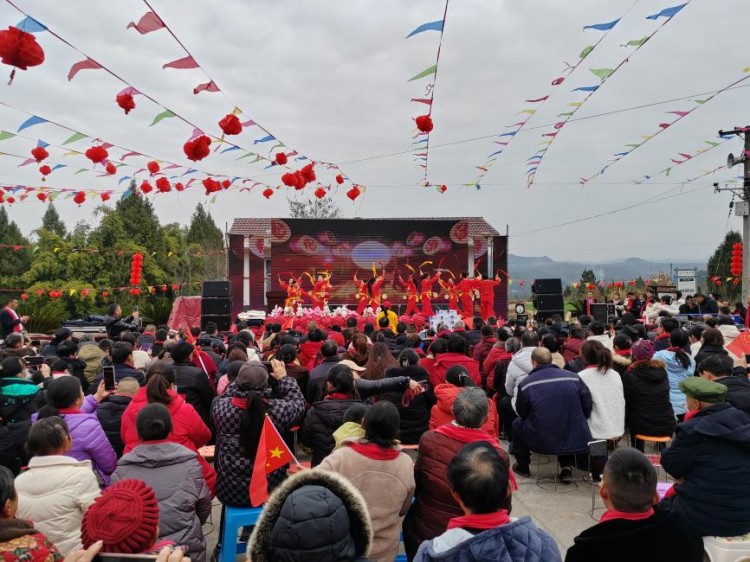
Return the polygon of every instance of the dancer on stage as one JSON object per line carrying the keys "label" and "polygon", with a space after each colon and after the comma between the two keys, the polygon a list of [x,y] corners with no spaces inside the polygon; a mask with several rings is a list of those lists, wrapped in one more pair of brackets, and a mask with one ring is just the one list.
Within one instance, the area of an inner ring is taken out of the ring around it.
{"label": "dancer on stage", "polygon": [[476,287],[479,291],[479,295],[481,312],[481,316],[485,321],[491,316],[496,316],[494,309],[495,287],[499,285],[501,281],[498,273],[497,272],[494,279],[484,279],[482,273],[477,273],[475,278],[476,280]]}
{"label": "dancer on stage", "polygon": [[461,307],[463,316],[468,317],[473,317],[474,313],[474,306],[473,302],[474,296],[474,290],[477,289],[477,284],[475,280],[469,277],[469,272],[462,272],[460,275],[460,280],[456,287],[458,291],[458,295],[461,301]]}
{"label": "dancer on stage", "polygon": [[427,318],[434,315],[434,312],[430,302],[437,296],[433,291],[433,284],[439,280],[443,270],[437,269],[434,275],[431,276],[427,273],[422,273],[420,269],[421,278],[420,279],[421,301],[422,308],[421,311],[423,316]]}
{"label": "dancer on stage", "polygon": [[458,311],[458,301],[460,292],[452,277],[445,282],[441,280],[438,281],[440,285],[446,292],[446,298],[448,301],[448,309]]}
{"label": "dancer on stage", "polygon": [[306,293],[301,287],[300,280],[290,273],[290,278],[286,283],[282,280],[280,274],[278,279],[282,289],[286,290],[287,296],[284,306],[286,308],[292,308],[295,312],[299,305],[303,304],[303,298]]}
{"label": "dancer on stage", "polygon": [[332,286],[330,282],[331,273],[321,273],[317,276],[317,280],[314,284],[312,289],[309,294],[312,302],[312,307],[323,309],[327,305],[331,295]]}
{"label": "dancer on stage", "polygon": [[355,271],[354,278],[354,282],[356,286],[356,292],[355,296],[357,303],[357,307],[356,311],[358,315],[362,315],[369,302],[368,283],[364,281],[359,280]]}
{"label": "dancer on stage", "polygon": [[369,305],[374,311],[381,305],[381,287],[385,279],[385,268],[380,276],[376,276],[375,266],[373,264],[373,277],[367,281],[367,287],[370,297]]}
{"label": "dancer on stage", "polygon": [[408,276],[406,280],[404,280],[399,272],[397,275],[396,280],[397,285],[406,290],[407,307],[404,313],[405,316],[410,316],[419,312],[417,305],[418,290],[413,280],[414,273]]}

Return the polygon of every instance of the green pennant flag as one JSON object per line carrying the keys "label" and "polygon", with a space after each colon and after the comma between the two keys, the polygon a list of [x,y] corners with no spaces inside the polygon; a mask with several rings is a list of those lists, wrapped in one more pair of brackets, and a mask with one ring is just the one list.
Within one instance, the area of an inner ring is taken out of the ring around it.
{"label": "green pennant flag", "polygon": [[721,143],[710,141],[706,140],[708,141],[702,141],[707,144],[708,144],[712,147],[714,147]]}
{"label": "green pennant flag", "polygon": [[564,112],[559,114],[558,113],[558,117],[561,117],[570,116],[574,114],[574,112]]}
{"label": "green pennant flag", "polygon": [[175,117],[174,113],[168,110],[166,110],[156,116],[153,121],[149,126],[152,126],[158,123],[164,119],[167,118]]}
{"label": "green pennant flag", "polygon": [[595,47],[594,45],[590,45],[586,47],[585,47],[581,53],[580,52],[579,58],[582,59],[586,58],[594,49]]}
{"label": "green pennant flag", "polygon": [[0,141],[5,140],[11,138],[15,136],[15,134],[5,131],[0,131]]}
{"label": "green pennant flag", "polygon": [[710,97],[709,99],[699,99],[693,100],[694,102],[702,105],[709,101]]}
{"label": "green pennant flag", "polygon": [[90,171],[89,170],[85,168],[80,168],[79,170],[74,173],[74,175],[86,172]]}
{"label": "green pennant flag", "polygon": [[249,152],[248,152],[243,155],[237,158],[236,160],[240,160],[248,157],[253,155],[253,153]]}
{"label": "green pennant flag", "polygon": [[79,132],[75,132],[75,133],[62,143],[63,146],[77,141],[88,137],[84,134]]}
{"label": "green pennant flag", "polygon": [[671,172],[671,168],[672,167],[666,169],[665,177],[669,177]]}
{"label": "green pennant flag", "polygon": [[436,73],[437,69],[437,65],[434,65],[424,70],[407,81],[412,81],[420,79],[430,75],[434,75]]}
{"label": "green pennant flag", "polygon": [[640,146],[640,144],[627,144],[624,146],[629,147],[636,148]]}
{"label": "green pennant flag", "polygon": [[589,69],[591,73],[598,77],[600,80],[604,81],[615,72],[615,69],[609,68],[600,68],[598,69]]}
{"label": "green pennant flag", "polygon": [[649,35],[640,39],[636,39],[628,41],[626,44],[620,46],[633,46],[638,47],[644,44],[649,39]]}

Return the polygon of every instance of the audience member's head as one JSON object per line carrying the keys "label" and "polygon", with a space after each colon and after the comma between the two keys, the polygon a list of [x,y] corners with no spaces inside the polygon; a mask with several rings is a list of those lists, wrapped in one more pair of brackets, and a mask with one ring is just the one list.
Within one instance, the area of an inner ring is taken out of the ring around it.
{"label": "audience member's head", "polygon": [[612,356],[610,351],[600,342],[596,340],[590,340],[585,342],[581,348],[581,356],[588,366],[596,366],[597,371],[605,375],[612,367]]}
{"label": "audience member's head", "polygon": [[150,364],[146,373],[146,395],[148,403],[158,403],[169,406],[172,402],[176,387],[176,371],[173,363],[163,360],[157,360]]}
{"label": "audience member's head", "polygon": [[708,380],[702,377],[689,377],[679,382],[679,390],[683,392],[686,396],[687,409],[690,411],[703,409],[724,402],[727,394],[728,387],[722,384]]}
{"label": "audience member's head", "polygon": [[700,376],[712,381],[721,378],[731,376],[734,368],[734,362],[732,358],[727,355],[711,354],[706,359],[702,360],[696,369]]}
{"label": "audience member's head", "polygon": [[172,429],[173,425],[170,413],[165,405],[158,403],[150,403],[143,407],[136,415],[136,428],[139,439],[143,442],[162,440],[166,440]]}
{"label": "audience member's head", "polygon": [[624,334],[617,334],[613,339],[613,346],[616,351],[623,351],[630,350],[632,345],[632,341],[630,337]]}
{"label": "audience member's head", "polygon": [[26,445],[28,454],[33,457],[38,456],[64,455],[72,448],[72,441],[67,424],[64,419],[58,416],[51,416],[37,420],[31,427]]}
{"label": "audience member's head", "polygon": [[708,328],[702,331],[701,337],[702,344],[706,345],[722,347],[724,346],[724,338],[722,333],[719,329],[715,328]]}
{"label": "audience member's head", "polygon": [[84,398],[80,381],[76,377],[68,376],[63,376],[51,381],[47,389],[46,397],[47,399],[47,405],[41,408],[39,412],[39,419],[52,416],[57,416],[61,410],[73,407],[79,407],[83,404]]}
{"label": "audience member's head", "polygon": [[459,387],[470,387],[474,385],[468,370],[464,365],[453,365],[446,370],[446,383]]}
{"label": "audience member's head", "polygon": [[521,343],[523,348],[534,347],[539,347],[539,337],[537,333],[530,330],[526,330],[521,336]]}
{"label": "audience member's head", "polygon": [[653,343],[647,339],[641,339],[632,344],[631,349],[631,356],[634,361],[650,361],[653,357],[656,351]]}
{"label": "audience member's head", "polygon": [[357,402],[348,407],[344,414],[343,419],[343,423],[352,422],[356,423],[361,425],[365,414],[369,406],[361,402]]}
{"label": "audience member's head", "polygon": [[501,458],[497,450],[487,442],[477,441],[463,446],[451,461],[448,467],[447,477],[453,495],[467,514],[489,514],[497,512],[506,505],[506,500],[511,494],[509,471],[507,464]]}
{"label": "audience member's head", "polygon": [[113,365],[118,365],[128,363],[132,363],[132,356],[133,348],[131,344],[126,342],[119,341],[112,344],[110,351]]}
{"label": "audience member's head", "polygon": [[552,357],[551,353],[547,348],[543,347],[536,347],[532,352],[531,356],[531,360],[532,364],[535,368],[539,366],[551,364],[552,362]]}
{"label": "audience member's head", "polygon": [[643,453],[633,448],[618,448],[610,456],[605,466],[600,487],[600,494],[608,510],[630,513],[643,513],[649,510],[659,499],[656,488],[657,484],[657,472]]}
{"label": "audience member's head", "polygon": [[399,363],[402,367],[406,367],[411,366],[418,364],[419,360],[419,355],[412,348],[408,348],[401,351],[398,359]]}
{"label": "audience member's head", "polygon": [[383,400],[377,402],[373,405],[369,407],[363,419],[362,425],[365,432],[365,440],[375,444],[382,448],[389,448],[393,447],[397,439],[400,425],[400,415],[395,405],[388,401]]}
{"label": "audience member's head", "polygon": [[487,420],[489,413],[488,399],[484,391],[480,388],[467,388],[459,393],[454,402],[451,409],[456,423],[460,426],[475,429],[480,428]]}
{"label": "audience member's head", "polygon": [[327,393],[330,394],[336,393],[351,396],[355,394],[354,380],[352,371],[347,365],[337,364],[329,371],[327,378]]}
{"label": "audience member's head", "polygon": [[116,394],[120,396],[125,396],[134,397],[138,392],[140,387],[138,382],[135,378],[131,377],[124,377],[117,383],[117,387]]}

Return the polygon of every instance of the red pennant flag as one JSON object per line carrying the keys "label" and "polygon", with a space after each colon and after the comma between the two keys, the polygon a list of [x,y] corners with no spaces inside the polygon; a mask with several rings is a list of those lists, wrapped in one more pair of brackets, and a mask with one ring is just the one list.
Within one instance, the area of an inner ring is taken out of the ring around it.
{"label": "red pennant flag", "polygon": [[198,64],[192,56],[186,56],[186,57],[172,61],[163,65],[163,69],[169,68],[184,69],[190,69],[199,68]]}
{"label": "red pennant flag", "polygon": [[220,92],[219,88],[214,81],[212,81],[205,83],[201,84],[194,88],[193,93],[196,94],[206,91],[209,92]]}
{"label": "red pennant flag", "polygon": [[149,11],[143,16],[141,18],[138,23],[130,22],[127,27],[127,29],[133,28],[141,34],[143,35],[166,27],[158,16],[153,12]]}
{"label": "red pennant flag", "polygon": [[68,80],[71,81],[76,75],[80,71],[86,69],[98,69],[103,68],[98,63],[88,58],[84,60],[73,64],[68,74]]}
{"label": "red pennant flag", "polygon": [[266,414],[257,449],[250,483],[249,494],[252,507],[257,507],[265,503],[268,499],[267,484],[267,475],[276,470],[292,462],[299,464],[293,454],[284,441],[268,415]]}

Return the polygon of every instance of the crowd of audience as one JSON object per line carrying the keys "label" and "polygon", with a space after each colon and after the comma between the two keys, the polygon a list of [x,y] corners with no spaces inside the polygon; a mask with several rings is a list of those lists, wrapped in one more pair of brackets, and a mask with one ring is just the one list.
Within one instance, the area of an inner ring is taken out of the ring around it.
{"label": "crowd of audience", "polygon": [[[220,551],[208,552],[203,529],[215,497],[225,506],[250,507],[249,489],[264,422],[268,417],[293,451],[297,440],[313,466],[290,475],[288,464],[267,475],[270,497],[249,541],[250,560],[395,560],[402,540],[408,560],[561,561],[556,541],[528,517],[512,518],[512,494],[518,490],[516,476],[531,477],[531,454],[554,455],[559,459],[561,484],[569,483],[580,468],[599,484],[606,511],[599,524],[577,537],[565,560],[668,560],[667,545],[679,543],[679,560],[701,560],[701,535],[737,536],[750,532],[750,388],[744,359],[725,349],[732,334],[722,316],[683,327],[667,314],[644,326],[627,313],[608,326],[583,315],[570,324],[555,316],[539,327],[474,319],[435,331],[382,317],[379,325],[309,326],[300,332],[271,323],[221,335],[214,325],[175,332],[149,324],[141,330],[115,306],[108,325],[110,338],[99,341],[63,328],[44,346],[17,333],[6,334],[0,352],[0,545],[5,560],[75,560],[83,547],[123,553],[160,553],[166,545],[195,561],[205,561]],[[643,453],[642,435],[671,438],[660,463],[676,482],[662,501],[656,493],[656,472]],[[114,366],[116,390],[104,390],[103,368]],[[588,455],[591,441],[605,441],[613,454]],[[212,459],[199,453],[208,444],[215,445]],[[28,357],[43,355],[40,366]]]}

